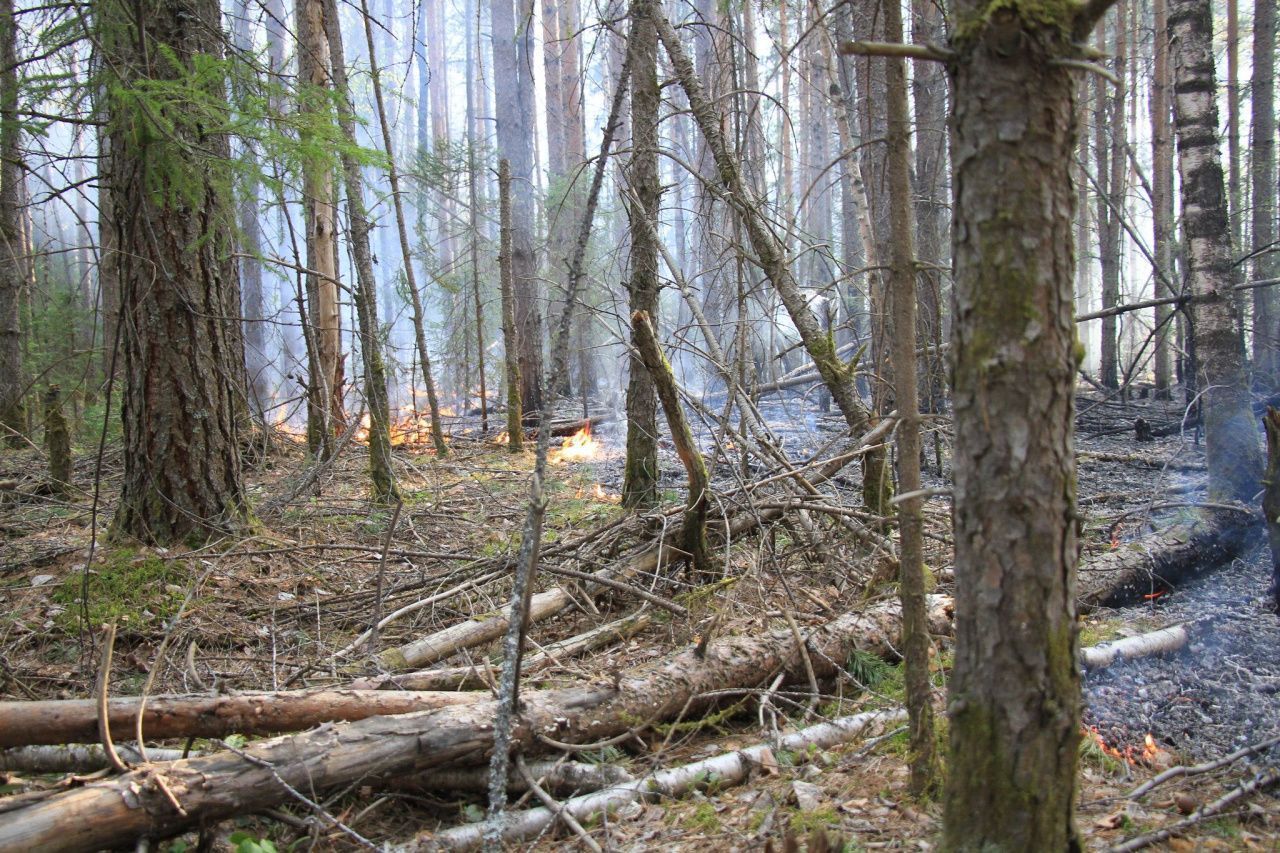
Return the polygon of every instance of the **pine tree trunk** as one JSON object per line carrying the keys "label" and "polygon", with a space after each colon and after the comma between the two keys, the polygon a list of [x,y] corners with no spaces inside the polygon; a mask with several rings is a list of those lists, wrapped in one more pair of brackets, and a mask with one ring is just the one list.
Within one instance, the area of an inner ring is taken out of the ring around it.
{"label": "pine tree trunk", "polygon": [[1189,291],[1197,300],[1192,307],[1193,339],[1204,424],[1210,500],[1251,500],[1258,490],[1263,464],[1257,427],[1245,375],[1243,346],[1238,331],[1238,319],[1231,287],[1233,257],[1227,200],[1217,139],[1218,116],[1210,0],[1171,0],[1169,7],[1170,53],[1174,69],[1173,110],[1181,185],[1182,217],[1187,251]]}
{"label": "pine tree trunk", "polygon": [[1077,136],[1074,74],[1054,60],[1075,56],[1105,4],[1075,5],[1052,14],[990,0],[959,0],[954,7],[957,57],[949,66],[953,84],[954,281],[951,348],[955,429],[954,502],[957,640],[950,694],[950,754],[944,816],[944,849],[961,851],[1002,850],[1068,851],[1081,849],[1074,818],[1080,701],[1074,595],[1077,534],[1073,440],[1075,349],[1072,230],[1076,199],[1071,167]]}
{"label": "pine tree trunk", "polygon": [[501,304],[506,386],[508,448],[511,453],[520,453],[523,444],[521,382],[519,355],[518,330],[515,318],[515,299],[513,291],[511,201],[511,179],[509,161],[504,158],[499,162],[499,209],[500,231],[498,264],[501,293]]}
{"label": "pine tree trunk", "polygon": [[[128,10],[107,2],[97,7],[104,60],[121,73],[120,91],[108,93],[111,198],[117,234],[122,323],[124,478],[112,532],[151,543],[168,544],[242,530],[248,515],[241,476],[236,411],[244,354],[238,321],[240,294],[232,252],[233,215],[225,169],[230,150],[225,136],[210,134],[185,106],[156,107],[171,124],[162,133],[128,95],[128,87],[187,79],[196,60],[221,56],[220,9],[213,0],[150,0]],[[226,101],[216,81],[191,94],[209,107]],[[146,21],[146,33],[136,31],[138,21]]]}

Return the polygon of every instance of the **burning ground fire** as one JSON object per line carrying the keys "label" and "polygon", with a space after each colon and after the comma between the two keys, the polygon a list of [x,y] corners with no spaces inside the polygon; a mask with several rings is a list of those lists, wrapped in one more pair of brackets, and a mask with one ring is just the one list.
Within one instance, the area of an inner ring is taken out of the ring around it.
{"label": "burning ground fire", "polygon": [[589,424],[580,430],[564,440],[561,447],[550,452],[548,459],[552,464],[575,463],[590,461],[600,458],[602,447],[599,442],[592,438]]}
{"label": "burning ground fire", "polygon": [[1088,726],[1085,730],[1085,735],[1094,742],[1103,753],[1118,760],[1128,763],[1155,767],[1169,763],[1170,756],[1168,752],[1159,747],[1150,733],[1145,734],[1143,746],[1131,745],[1118,749],[1108,744],[1095,726]]}

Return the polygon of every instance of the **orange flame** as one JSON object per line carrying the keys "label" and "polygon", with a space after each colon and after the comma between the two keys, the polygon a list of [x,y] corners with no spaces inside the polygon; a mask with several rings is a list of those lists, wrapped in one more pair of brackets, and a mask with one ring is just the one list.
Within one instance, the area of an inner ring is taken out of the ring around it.
{"label": "orange flame", "polygon": [[598,458],[602,449],[600,444],[591,435],[589,423],[576,433],[564,440],[560,448],[551,452],[548,459],[553,463],[585,462]]}
{"label": "orange flame", "polygon": [[1143,746],[1130,745],[1120,749],[1113,747],[1106,742],[1096,727],[1091,726],[1085,732],[1086,736],[1090,737],[1105,754],[1127,763],[1137,763],[1152,766],[1166,751],[1158,746],[1150,733],[1145,734]]}

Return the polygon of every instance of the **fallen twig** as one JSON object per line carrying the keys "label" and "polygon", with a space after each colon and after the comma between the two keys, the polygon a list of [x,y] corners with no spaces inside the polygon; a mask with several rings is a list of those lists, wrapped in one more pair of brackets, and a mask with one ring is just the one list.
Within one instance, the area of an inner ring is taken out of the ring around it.
{"label": "fallen twig", "polygon": [[1280,781],[1280,769],[1269,769],[1244,782],[1216,800],[1198,809],[1186,818],[1162,829],[1136,837],[1118,845],[1109,848],[1109,853],[1131,853],[1168,839],[1206,820],[1216,816],[1237,801],[1255,792],[1266,788]]}

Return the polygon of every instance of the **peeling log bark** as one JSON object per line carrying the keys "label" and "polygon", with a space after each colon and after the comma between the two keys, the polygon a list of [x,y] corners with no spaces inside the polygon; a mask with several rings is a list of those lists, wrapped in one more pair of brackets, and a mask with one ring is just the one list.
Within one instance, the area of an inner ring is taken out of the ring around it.
{"label": "peeling log bark", "polygon": [[[132,843],[141,838],[163,838],[208,821],[262,809],[289,799],[283,784],[316,792],[364,777],[479,763],[492,746],[495,701],[477,704],[328,725],[306,733],[257,742],[237,752],[225,752],[135,771],[53,796],[0,815],[0,850],[49,851],[97,850]],[[806,679],[803,659],[789,629],[782,629],[711,641],[700,658],[692,648],[663,661],[620,676],[615,683],[523,695],[522,715],[512,735],[513,744],[527,750],[536,748],[535,732],[570,742],[592,742],[661,720],[698,712],[712,700],[697,701],[697,697],[720,691],[763,684],[780,672],[793,679]],[[886,603],[835,620],[814,630],[807,641],[808,656],[818,677],[831,675],[856,648],[891,656],[897,644],[899,613],[896,603]]]}
{"label": "peeling log bark", "polygon": [[[578,820],[584,821],[594,814],[609,812],[626,803],[682,796],[692,790],[706,787],[712,778],[718,787],[733,786],[745,782],[752,770],[761,766],[774,748],[793,752],[803,762],[813,749],[817,751],[848,742],[906,718],[903,710],[865,713],[816,725],[782,737],[777,744],[761,744],[666,770],[596,793],[575,797],[562,804],[562,808]],[[473,824],[435,834],[421,833],[407,849],[428,851],[445,850],[458,851],[478,849],[482,843],[483,826]],[[538,808],[510,815],[502,833],[503,843],[516,844],[537,837],[557,819],[548,808]]]}
{"label": "peeling log bark", "polygon": [[1242,512],[1199,510],[1194,518],[1140,539],[1125,543],[1082,564],[1078,573],[1077,600],[1082,613],[1100,607],[1118,607],[1137,602],[1144,596],[1154,595],[1168,588],[1207,573],[1226,561],[1241,555],[1258,540],[1262,530],[1258,516]]}
{"label": "peeling log bark", "polygon": [[1172,652],[1182,648],[1190,640],[1186,624],[1181,624],[1138,635],[1081,649],[1079,655],[1081,665],[1087,670],[1105,668],[1116,662]]}
{"label": "peeling log bark", "polygon": [[[146,739],[189,737],[219,738],[234,733],[257,735],[306,729],[327,721],[358,720],[379,715],[393,715],[432,710],[478,701],[484,695],[452,692],[401,692],[343,689],[321,689],[304,691],[261,692],[213,696],[156,696],[147,698],[142,729]],[[72,743],[92,743],[98,740],[96,700],[52,700],[0,702],[0,747]],[[135,736],[139,697],[120,697],[109,701],[109,721],[113,738],[131,739]]]}
{"label": "peeling log bark", "polygon": [[[96,744],[77,744],[73,745],[45,745],[16,747],[0,750],[0,771],[13,771],[35,774],[90,773],[110,767],[110,762],[103,748]],[[178,760],[183,757],[183,750],[149,748],[146,755],[149,760],[155,762]],[[136,748],[125,745],[116,745],[115,749],[121,759],[130,764],[142,762],[142,757]]]}

